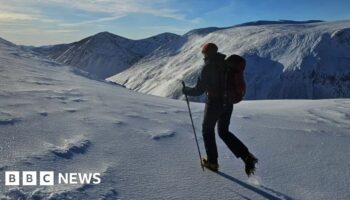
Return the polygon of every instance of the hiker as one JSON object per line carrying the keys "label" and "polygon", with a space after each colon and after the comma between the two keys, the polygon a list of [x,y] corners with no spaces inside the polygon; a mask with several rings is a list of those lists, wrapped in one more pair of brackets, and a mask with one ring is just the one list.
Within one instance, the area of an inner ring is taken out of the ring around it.
{"label": "hiker", "polygon": [[202,48],[202,53],[204,57],[204,65],[202,69],[201,74],[194,88],[184,86],[182,90],[184,94],[191,96],[198,96],[206,92],[207,96],[207,100],[205,105],[204,116],[202,127],[203,138],[207,156],[207,158],[202,159],[202,165],[207,168],[213,171],[218,171],[219,166],[218,163],[218,155],[215,137],[215,126],[217,123],[217,129],[220,137],[236,157],[242,159],[245,164],[245,173],[249,176],[255,173],[255,165],[259,160],[252,154],[250,153],[248,149],[234,134],[229,131],[230,120],[233,109],[233,103],[227,102],[224,97],[225,92],[223,88],[225,84],[225,55],[218,52],[218,47],[213,43],[205,43]]}

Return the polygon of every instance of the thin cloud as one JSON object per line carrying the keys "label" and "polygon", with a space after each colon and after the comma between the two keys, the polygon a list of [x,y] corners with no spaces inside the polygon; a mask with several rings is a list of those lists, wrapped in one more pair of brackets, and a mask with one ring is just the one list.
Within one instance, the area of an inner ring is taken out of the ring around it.
{"label": "thin cloud", "polygon": [[181,20],[185,19],[185,15],[179,11],[175,9],[168,8],[166,4],[167,1],[151,0],[146,1],[142,0],[77,0],[73,1],[69,0],[53,0],[49,1],[45,1],[46,3],[50,4],[55,4],[66,7],[94,13],[102,13],[109,14],[113,16],[121,16],[136,13],[150,14],[155,16],[162,17],[166,17]]}
{"label": "thin cloud", "polygon": [[195,18],[189,21],[192,23],[195,24],[200,24],[205,22],[206,21],[202,18],[199,17]]}
{"label": "thin cloud", "polygon": [[79,32],[79,30],[73,29],[55,29],[51,30],[45,30],[45,32],[50,33],[68,33]]}
{"label": "thin cloud", "polygon": [[84,25],[93,24],[97,23],[102,22],[112,21],[120,18],[126,16],[124,15],[119,15],[121,16],[116,16],[100,18],[96,19],[83,21],[74,23],[63,23],[59,24],[59,26],[68,27],[72,27]]}
{"label": "thin cloud", "polygon": [[0,18],[4,21],[26,20],[33,20],[38,19],[41,15],[41,14],[40,10],[35,7],[31,6],[32,5],[28,3],[31,1],[15,0],[17,1],[8,1],[0,0]]}
{"label": "thin cloud", "polygon": [[[49,23],[60,23],[61,26],[77,26],[100,22],[112,21],[131,14],[149,14],[158,17],[162,17],[182,21],[186,21],[190,23],[198,23],[198,19],[193,20],[187,19],[186,14],[173,7],[168,3],[173,0],[150,0],[146,1],[142,0],[67,0],[38,0],[34,1],[26,0],[22,0],[8,1],[0,0],[1,7],[0,8],[0,20],[3,21],[30,20],[37,20]],[[89,17],[94,19],[77,22],[71,22],[68,19],[62,20],[50,17],[45,11],[46,6],[56,7],[60,9],[74,9],[83,11],[88,13]],[[105,15],[107,17],[100,18],[96,17],[101,14]]]}
{"label": "thin cloud", "polygon": [[34,20],[38,18],[36,16],[24,14],[11,12],[1,11],[0,16],[0,21],[8,21],[25,20]]}

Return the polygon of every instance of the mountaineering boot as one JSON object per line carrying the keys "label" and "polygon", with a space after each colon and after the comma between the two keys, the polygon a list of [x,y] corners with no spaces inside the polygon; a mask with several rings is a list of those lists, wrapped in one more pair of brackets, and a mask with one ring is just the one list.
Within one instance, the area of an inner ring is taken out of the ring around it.
{"label": "mountaineering boot", "polygon": [[208,159],[203,158],[202,161],[202,165],[208,169],[215,172],[218,172],[219,165],[216,163],[212,163],[207,160]]}
{"label": "mountaineering boot", "polygon": [[249,152],[248,156],[246,156],[243,160],[245,164],[245,171],[248,177],[251,177],[249,176],[254,175],[254,173],[256,169],[255,164],[259,163],[258,162],[258,159],[253,155],[250,153]]}

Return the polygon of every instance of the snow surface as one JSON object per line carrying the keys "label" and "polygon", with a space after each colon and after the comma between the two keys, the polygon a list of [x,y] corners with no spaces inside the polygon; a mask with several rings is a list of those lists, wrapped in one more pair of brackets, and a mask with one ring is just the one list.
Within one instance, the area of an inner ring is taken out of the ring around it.
{"label": "snow surface", "polygon": [[[350,199],[350,159],[350,99],[310,100],[283,100],[245,101],[235,106],[230,128],[250,149],[260,160],[255,178],[247,179],[243,169],[243,163],[232,155],[222,141],[218,139],[220,173],[216,174],[207,170],[203,172],[200,167],[194,139],[185,102],[137,93],[116,85],[87,78],[74,68],[64,66],[22,50],[13,45],[0,41],[0,198],[5,199],[246,199]],[[102,172],[102,183],[98,185],[70,185],[11,187],[4,187],[4,172],[9,170],[30,171],[53,170],[57,172]],[[196,130],[200,133],[204,105],[200,103],[191,103]],[[199,133],[199,143],[204,154],[202,137]]]}
{"label": "snow surface", "polygon": [[334,98],[350,98],[350,20],[333,22],[319,22],[315,21],[300,23],[286,21],[276,22],[262,22],[249,23],[228,28],[211,28],[194,30],[163,47],[156,50],[126,70],[111,77],[106,80],[123,84],[128,88],[143,93],[178,99],[182,97],[180,80],[184,80],[191,85],[195,85],[203,63],[200,46],[207,42],[213,42],[217,44],[220,51],[227,55],[238,54],[246,58],[247,64],[245,73],[248,89],[245,99],[311,99]]}

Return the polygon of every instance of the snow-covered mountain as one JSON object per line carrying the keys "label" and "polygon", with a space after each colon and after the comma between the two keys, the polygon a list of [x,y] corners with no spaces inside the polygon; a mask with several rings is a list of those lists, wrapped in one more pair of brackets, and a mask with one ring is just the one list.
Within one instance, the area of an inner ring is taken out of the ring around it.
{"label": "snow-covered mountain", "polygon": [[149,38],[138,40],[132,40],[112,34],[108,32],[102,32],[70,44],[65,44],[45,46],[31,49],[32,50],[42,54],[59,62],[76,67],[85,71],[96,77],[103,79],[120,72],[126,69],[137,61],[157,48],[168,43],[168,42],[178,38],[178,35],[170,33],[164,33]]}
{"label": "snow-covered mountain", "polygon": [[[256,175],[248,180],[244,173],[243,163],[234,157],[221,140],[217,139],[218,145],[220,170],[218,174],[201,169],[185,101],[175,100],[137,93],[105,82],[91,79],[78,75],[72,67],[58,64],[21,49],[9,42],[0,39],[0,199],[13,200],[55,200],[72,199],[76,200],[95,199],[107,200],[124,199],[252,199],[306,199],[310,200],[329,199],[347,200],[350,196],[350,172],[349,168],[350,148],[350,103],[350,99],[244,101],[235,106],[230,128],[250,149],[260,159]],[[101,173],[101,184],[58,184],[56,180],[54,186],[4,186],[5,171],[53,171],[57,173]],[[199,134],[204,106],[200,103],[191,103],[195,126]],[[198,134],[201,151],[204,152],[202,136]]]}
{"label": "snow-covered mountain", "polygon": [[282,21],[278,22],[260,21],[253,23],[248,23],[227,28],[210,28],[191,31],[180,38],[156,50],[126,70],[107,79],[122,84],[136,91],[171,98],[181,98],[181,84],[179,80],[184,80],[190,85],[194,85],[200,72],[203,61],[200,51],[201,45],[206,42],[214,42],[219,46],[219,50],[227,55],[238,54],[246,58],[247,66],[245,73],[248,87],[245,99],[298,99],[302,98],[309,99],[350,97],[350,21],[327,22],[311,21],[302,22]]}
{"label": "snow-covered mountain", "polygon": [[0,47],[4,48],[7,47],[14,46],[16,45],[0,37]]}

